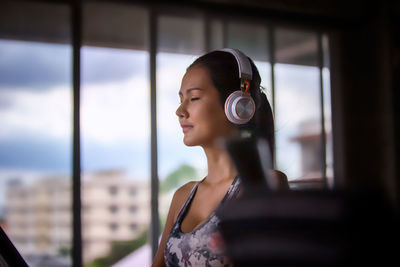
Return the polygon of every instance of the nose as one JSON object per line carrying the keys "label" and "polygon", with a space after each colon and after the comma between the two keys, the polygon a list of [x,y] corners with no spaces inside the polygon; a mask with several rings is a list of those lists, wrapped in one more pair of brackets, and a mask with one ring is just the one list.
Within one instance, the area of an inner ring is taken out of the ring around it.
{"label": "nose", "polygon": [[182,102],[179,106],[176,111],[176,116],[177,114],[178,118],[187,118],[188,116],[187,110],[186,109],[186,105],[185,107],[184,102]]}

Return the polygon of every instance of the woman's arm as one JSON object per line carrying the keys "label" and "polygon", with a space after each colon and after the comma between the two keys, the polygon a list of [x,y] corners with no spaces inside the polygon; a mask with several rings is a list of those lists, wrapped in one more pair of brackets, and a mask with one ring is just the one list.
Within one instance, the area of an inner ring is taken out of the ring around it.
{"label": "woman's arm", "polygon": [[167,238],[177,218],[178,213],[180,209],[187,197],[195,182],[189,182],[181,187],[175,192],[173,197],[171,203],[167,218],[164,229],[158,249],[153,261],[152,267],[157,267],[166,266],[164,260],[164,252]]}

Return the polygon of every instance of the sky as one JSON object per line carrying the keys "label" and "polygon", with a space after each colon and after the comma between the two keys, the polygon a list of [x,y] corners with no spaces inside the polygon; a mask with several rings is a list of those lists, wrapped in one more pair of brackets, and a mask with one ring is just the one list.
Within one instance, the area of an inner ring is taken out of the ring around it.
{"label": "sky", "polygon": [[[18,177],[28,180],[45,175],[71,175],[72,152],[72,50],[68,45],[0,40],[0,188],[3,189],[8,179]],[[83,47],[81,51],[81,132],[82,172],[111,169],[125,169],[133,179],[147,179],[150,175],[150,101],[148,52],[119,49]],[[290,177],[298,175],[300,171],[300,148],[288,140],[299,132],[299,122],[311,119],[319,120],[319,91],[318,68],[312,67],[276,64],[276,124],[278,167]],[[179,101],[178,92],[181,80],[186,68],[197,56],[160,53],[157,57],[157,113],[159,174],[162,179],[183,163],[192,165],[200,170],[201,175],[205,174],[206,160],[200,147],[185,147],[182,142],[183,136],[175,114]],[[271,97],[270,84],[270,68],[267,62],[256,62],[264,81],[262,85],[267,88],[267,95]]]}

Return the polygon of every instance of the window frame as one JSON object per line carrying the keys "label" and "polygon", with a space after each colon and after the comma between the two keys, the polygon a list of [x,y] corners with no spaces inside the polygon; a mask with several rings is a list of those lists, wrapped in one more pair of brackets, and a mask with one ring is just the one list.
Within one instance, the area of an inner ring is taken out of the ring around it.
{"label": "window frame", "polygon": [[[314,21],[287,16],[288,20],[283,20],[272,17],[265,19],[259,12],[257,16],[251,18],[249,14],[241,14],[239,10],[230,9],[228,14],[224,14],[222,7],[213,11],[208,10],[213,4],[192,7],[191,5],[181,6],[174,4],[168,6],[151,2],[147,4],[138,1],[116,1],[128,5],[132,5],[146,8],[149,13],[149,26],[148,30],[150,38],[148,49],[149,53],[150,81],[150,106],[151,134],[150,138],[151,198],[151,238],[152,256],[154,256],[158,247],[159,226],[158,203],[159,188],[157,150],[157,108],[156,58],[158,44],[157,33],[157,18],[162,15],[186,17],[193,15],[202,18],[205,24],[204,30],[205,52],[209,51],[211,46],[211,28],[210,24],[213,19],[217,19],[223,22],[223,42],[226,46],[226,22],[236,20],[240,17],[240,22],[247,23],[254,23],[265,26],[268,32],[268,53],[270,57],[271,75],[272,106],[275,111],[275,72],[274,68],[275,62],[275,30],[277,26],[283,26],[293,29],[303,29],[313,32],[317,35],[318,45],[317,55],[318,59],[320,96],[322,159],[322,187],[327,189],[326,164],[326,148],[327,144],[325,126],[324,102],[323,67],[325,66],[322,40],[324,36],[329,36],[329,30],[331,26],[328,21],[317,27],[311,25]],[[73,114],[72,193],[72,258],[73,266],[83,266],[82,248],[83,249],[81,212],[83,209],[81,197],[81,162],[80,109],[81,59],[80,50],[82,46],[82,1],[76,0],[61,0],[52,4],[64,4],[69,6],[71,11],[72,52],[73,56],[72,64],[73,68],[72,86],[73,98]],[[42,2],[37,0],[28,0],[28,2]],[[335,155],[335,147],[333,147],[333,155]]]}

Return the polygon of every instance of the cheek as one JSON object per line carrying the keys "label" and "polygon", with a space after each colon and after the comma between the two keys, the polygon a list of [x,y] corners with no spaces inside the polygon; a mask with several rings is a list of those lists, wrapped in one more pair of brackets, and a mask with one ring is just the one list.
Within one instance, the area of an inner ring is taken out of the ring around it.
{"label": "cheek", "polygon": [[204,111],[204,117],[207,118],[207,123],[209,126],[209,130],[211,130],[215,132],[215,133],[219,133],[224,130],[227,126],[228,122],[225,115],[224,111],[220,105],[219,104],[208,105]]}
{"label": "cheek", "polygon": [[201,112],[201,116],[205,119],[210,122],[221,121],[225,116],[224,112],[221,106],[216,104],[217,103],[205,103],[205,105],[202,105],[201,110],[199,110],[199,115]]}

